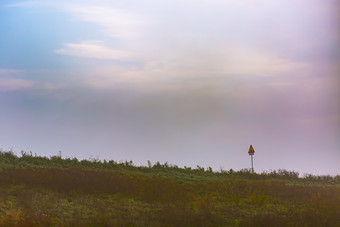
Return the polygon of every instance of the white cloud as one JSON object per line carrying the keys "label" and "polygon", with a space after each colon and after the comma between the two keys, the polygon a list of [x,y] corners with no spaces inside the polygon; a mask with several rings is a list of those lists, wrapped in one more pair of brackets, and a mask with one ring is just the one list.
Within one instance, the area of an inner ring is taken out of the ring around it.
{"label": "white cloud", "polygon": [[49,1],[49,7],[69,13],[72,18],[98,26],[104,33],[97,32],[98,39],[106,40],[105,44],[97,41],[73,42],[65,43],[63,47],[54,51],[58,54],[95,59],[124,60],[139,59],[138,64],[112,66],[112,62],[103,62],[84,73],[84,79],[95,87],[115,86],[117,82],[138,85],[145,84],[155,87],[161,85],[173,86],[174,80],[178,83],[188,78],[195,79],[208,78],[212,75],[221,75],[225,77],[238,75],[243,76],[277,76],[294,71],[311,70],[311,63],[295,56],[304,53],[301,48],[310,49],[311,39],[307,39],[313,32],[307,29],[312,27],[313,18],[319,18],[310,13],[305,6],[309,5],[319,13],[319,4],[300,1],[297,8],[292,4],[279,0],[268,3],[264,0],[254,2],[250,0],[240,1],[165,1],[161,3],[152,0],[143,2],[131,1],[114,2],[105,0],[95,3],[88,1],[75,1],[70,2],[64,1]]}
{"label": "white cloud", "polygon": [[21,2],[10,4],[4,5],[7,7],[27,7],[38,6],[42,6],[43,4],[43,2],[39,1],[24,1],[26,2]]}
{"label": "white cloud", "polygon": [[0,91],[12,91],[25,89],[31,87],[35,84],[35,82],[28,80],[21,79],[7,78],[0,78]]}
{"label": "white cloud", "polygon": [[50,8],[55,10],[67,12],[71,13],[72,17],[80,21],[90,22],[98,25],[102,27],[104,32],[111,37],[129,39],[135,39],[139,37],[144,29],[145,21],[143,17],[134,12],[130,10],[126,10],[119,8],[113,6],[116,4],[108,3],[104,1],[94,4],[88,1],[57,1],[44,0],[44,1],[37,0],[35,1],[28,1],[5,5],[8,7],[43,7]]}
{"label": "white cloud", "polygon": [[64,8],[68,11],[72,12],[73,16],[77,19],[83,21],[95,23],[104,28],[105,33],[111,37],[115,37],[127,39],[134,39],[138,38],[141,34],[143,30],[144,20],[139,16],[133,12],[115,8],[109,7],[104,7],[97,5],[68,5]]}
{"label": "white cloud", "polygon": [[279,75],[283,73],[300,69],[306,68],[307,64],[304,62],[293,61],[293,60],[283,58],[278,56],[273,53],[267,52],[253,47],[245,48],[241,46],[231,45],[227,50],[228,55],[225,59],[225,69],[228,74],[237,74],[241,75],[243,74],[247,75],[260,76],[272,76]]}
{"label": "white cloud", "polygon": [[184,83],[192,89],[200,89],[206,87],[212,87],[216,90],[223,92],[230,90],[230,82],[236,78],[240,80],[249,79],[256,77],[272,77],[274,83],[276,81],[275,77],[280,77],[288,73],[304,70],[310,70],[311,66],[303,62],[297,62],[279,57],[261,50],[241,47],[232,44],[231,47],[221,47],[220,50],[209,50],[202,48],[198,51],[178,52],[178,55],[174,54],[167,55],[157,54],[149,56],[145,56],[146,61],[143,66],[138,67],[131,65],[118,65],[112,66],[102,65],[99,67],[80,74],[84,75],[85,85],[94,88],[110,88],[120,86],[139,88],[150,91],[155,90],[172,90],[181,89]]}
{"label": "white cloud", "polygon": [[86,42],[76,43],[68,43],[64,44],[65,48],[60,48],[62,49],[55,50],[55,53],[72,56],[88,58],[105,59],[120,60],[124,59],[128,59],[132,57],[132,54],[126,51],[116,50],[103,45],[98,41],[84,41]]}

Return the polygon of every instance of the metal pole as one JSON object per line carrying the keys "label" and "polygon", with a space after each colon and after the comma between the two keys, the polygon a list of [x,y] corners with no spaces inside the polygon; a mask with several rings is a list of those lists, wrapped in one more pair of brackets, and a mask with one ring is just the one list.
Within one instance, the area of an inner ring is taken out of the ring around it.
{"label": "metal pole", "polygon": [[251,165],[252,173],[254,173],[253,162],[253,155],[251,155]]}

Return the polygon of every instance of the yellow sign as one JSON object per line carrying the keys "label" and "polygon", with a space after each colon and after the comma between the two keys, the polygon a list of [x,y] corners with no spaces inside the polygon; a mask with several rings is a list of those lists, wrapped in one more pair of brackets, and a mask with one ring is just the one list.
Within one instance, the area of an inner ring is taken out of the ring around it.
{"label": "yellow sign", "polygon": [[251,144],[248,152],[249,155],[253,155],[255,152]]}

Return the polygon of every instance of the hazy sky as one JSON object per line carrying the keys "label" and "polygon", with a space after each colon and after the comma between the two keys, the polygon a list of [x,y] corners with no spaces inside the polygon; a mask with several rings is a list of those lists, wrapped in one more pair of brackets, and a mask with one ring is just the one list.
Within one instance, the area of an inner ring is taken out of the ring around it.
{"label": "hazy sky", "polygon": [[340,174],[340,8],[340,0],[161,0],[88,1],[84,0],[40,0],[30,1],[0,0],[0,147],[4,150],[12,149],[18,153],[23,150],[46,156],[57,155],[60,150],[64,157],[111,159],[118,161],[132,160],[138,165],[146,165],[147,160],[173,163],[182,166],[211,166],[215,170],[232,168],[237,170],[250,167],[250,159],[247,152],[251,143],[255,150],[254,165],[257,172],[280,168],[316,174]]}

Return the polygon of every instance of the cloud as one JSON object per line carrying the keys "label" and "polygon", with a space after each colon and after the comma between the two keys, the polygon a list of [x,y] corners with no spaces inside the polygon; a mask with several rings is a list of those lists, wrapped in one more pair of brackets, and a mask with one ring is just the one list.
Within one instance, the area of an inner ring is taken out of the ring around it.
{"label": "cloud", "polygon": [[21,79],[7,78],[0,78],[0,91],[12,91],[26,89],[33,86],[35,83],[35,82],[28,80]]}
{"label": "cloud", "polygon": [[140,66],[132,65],[120,65],[110,66],[103,64],[83,72],[79,72],[85,80],[84,85],[99,89],[116,87],[121,85],[153,91],[158,90],[168,90],[176,91],[183,87],[184,82],[193,89],[200,89],[203,87],[213,87],[220,92],[224,92],[230,90],[230,81],[235,80],[241,80],[259,77],[270,77],[273,83],[277,83],[276,79],[287,73],[310,70],[310,64],[283,58],[259,49],[242,47],[232,43],[229,47],[221,45],[219,49],[212,49],[208,47],[201,47],[197,49],[182,50],[175,53],[169,53],[162,55],[162,53],[153,53],[142,56],[143,62]]}
{"label": "cloud", "polygon": [[95,23],[104,28],[105,33],[112,37],[115,37],[127,39],[134,39],[139,37],[143,29],[144,22],[142,18],[136,14],[130,11],[115,8],[111,7],[104,7],[96,5],[66,5],[65,9],[71,12],[76,19],[83,21]]}
{"label": "cloud", "polygon": [[27,7],[42,6],[44,3],[40,1],[24,1],[26,2],[21,2],[10,4],[4,5],[7,7]]}
{"label": "cloud", "polygon": [[[63,1],[55,2],[49,1],[49,7],[65,12],[78,21],[94,24],[105,33],[97,32],[98,39],[105,40],[105,43],[96,41],[71,42],[65,43],[63,47],[54,51],[58,54],[95,59],[122,60],[129,60],[138,58],[138,63],[113,67],[111,62],[97,62],[87,69],[82,78],[86,80],[84,84],[98,88],[114,86],[118,82],[131,84],[140,86],[145,84],[162,89],[175,87],[188,78],[202,80],[201,84],[207,82],[206,78],[217,75],[228,77],[237,75],[241,77],[260,77],[264,76],[277,77],[285,73],[300,72],[304,70],[305,74],[312,72],[313,65],[306,56],[319,54],[319,51],[311,51],[317,47],[322,50],[327,40],[321,39],[330,35],[320,36],[329,23],[322,15],[330,10],[324,7],[320,10],[320,4],[316,2],[299,1],[297,9],[294,4],[283,1],[274,1],[269,4],[262,0],[255,3],[249,0],[240,2],[228,1],[199,1],[194,4],[190,1],[166,1],[161,3],[152,0],[141,3],[133,1],[122,2],[102,1],[98,3],[76,0],[71,2]],[[43,0],[40,5],[44,6]]]}
{"label": "cloud", "polygon": [[16,77],[20,76],[23,72],[22,70],[14,69],[1,69],[0,67],[0,91],[12,91],[24,89],[31,87],[35,84],[35,82],[28,80],[17,78],[9,78],[12,77]]}
{"label": "cloud", "polygon": [[307,67],[307,63],[300,61],[295,61],[288,58],[284,58],[277,55],[268,51],[262,50],[258,48],[250,47],[246,48],[241,46],[233,45],[232,44],[231,48],[227,48],[228,55],[224,58],[226,59],[225,63],[226,71],[230,74],[234,74],[241,75],[239,74],[262,76],[270,76],[279,75],[283,73],[300,69]]}
{"label": "cloud", "polygon": [[0,67],[0,76],[4,76],[3,75],[7,76],[21,73],[23,72],[22,70],[14,69],[1,69]]}
{"label": "cloud", "polygon": [[8,7],[42,7],[51,8],[55,10],[66,12],[70,13],[74,19],[87,22],[93,23],[99,25],[108,36],[118,38],[131,39],[135,39],[139,37],[144,29],[145,21],[143,17],[134,12],[130,10],[125,10],[120,8],[114,7],[115,4],[107,4],[107,2],[103,1],[101,3],[93,4],[93,2],[87,1],[78,1],[76,0],[71,3],[68,1],[59,1],[57,2],[48,0],[42,1],[37,0],[35,1],[28,1],[15,3],[6,5]]}
{"label": "cloud", "polygon": [[55,53],[65,55],[80,57],[88,58],[103,59],[120,60],[124,59],[128,59],[132,57],[132,55],[130,52],[118,50],[113,49],[106,46],[102,45],[100,41],[84,41],[80,43],[68,43],[64,44],[65,48],[58,49],[54,51]]}

